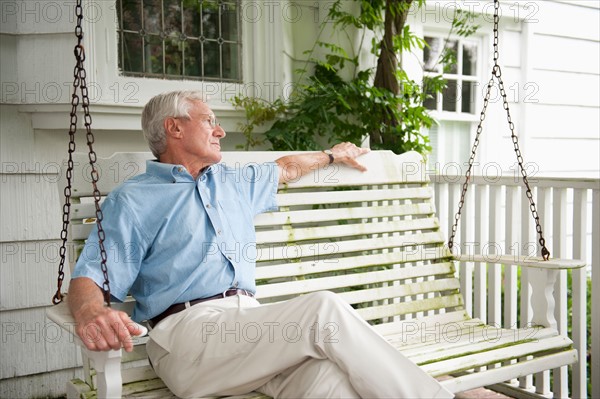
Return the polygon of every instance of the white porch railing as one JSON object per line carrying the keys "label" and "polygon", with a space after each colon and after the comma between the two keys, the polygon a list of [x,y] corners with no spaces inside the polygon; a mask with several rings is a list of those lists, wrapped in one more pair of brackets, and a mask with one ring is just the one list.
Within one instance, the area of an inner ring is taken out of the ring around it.
{"label": "white porch railing", "polygon": [[[534,392],[544,395],[554,392],[555,397],[600,397],[600,386],[593,387],[594,393],[587,390],[588,381],[600,382],[600,341],[594,340],[591,355],[592,370],[588,370],[588,339],[600,336],[600,179],[547,178],[531,177],[529,181],[532,188],[544,236],[552,257],[584,259],[589,267],[578,269],[568,276],[566,270],[561,272],[555,287],[556,310],[555,314],[560,332],[570,335],[579,354],[579,361],[571,367],[570,376],[566,367],[513,381],[511,391]],[[455,241],[455,248],[464,253],[539,255],[535,226],[522,183],[513,177],[492,177],[476,176],[471,179]],[[519,278],[515,267],[490,264],[478,268],[472,263],[465,263],[458,266],[466,308],[473,316],[493,324],[508,327],[517,325],[526,326],[531,317],[526,271]],[[435,174],[430,176],[435,188],[437,213],[443,230],[449,238],[465,176]],[[587,278],[592,277],[592,321],[589,327],[586,304]],[[481,237],[481,242],[474,242],[474,237]],[[520,297],[516,293],[520,282]]]}

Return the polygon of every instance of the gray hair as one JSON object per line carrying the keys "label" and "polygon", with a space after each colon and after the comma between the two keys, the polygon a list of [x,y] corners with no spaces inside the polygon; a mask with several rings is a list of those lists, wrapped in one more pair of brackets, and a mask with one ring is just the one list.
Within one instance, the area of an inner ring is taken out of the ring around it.
{"label": "gray hair", "polygon": [[204,102],[205,98],[200,91],[184,90],[182,91],[174,91],[159,94],[150,99],[143,109],[141,121],[144,137],[147,142],[150,149],[155,157],[159,158],[166,150],[166,133],[164,127],[164,120],[169,117],[179,117],[190,118],[189,111],[192,106],[194,101],[200,101]]}

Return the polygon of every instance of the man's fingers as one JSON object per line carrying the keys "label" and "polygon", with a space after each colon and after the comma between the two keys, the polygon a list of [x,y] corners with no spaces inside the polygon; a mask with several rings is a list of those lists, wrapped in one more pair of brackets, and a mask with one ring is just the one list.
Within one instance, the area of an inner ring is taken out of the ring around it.
{"label": "man's fingers", "polygon": [[123,322],[127,328],[130,335],[131,336],[142,336],[147,335],[148,331],[147,328],[131,320],[127,314],[121,311],[120,315]]}
{"label": "man's fingers", "polygon": [[344,163],[347,165],[358,170],[363,172],[367,170],[365,166],[357,162],[355,159],[350,158]]}
{"label": "man's fingers", "polygon": [[109,349],[119,350],[122,346],[127,351],[131,351],[133,347],[132,341],[128,329],[122,320],[119,313],[113,313],[108,318],[103,326],[103,336],[109,347]]}
{"label": "man's fingers", "polygon": [[365,148],[359,147],[352,143],[346,142],[341,143],[333,147],[335,149],[337,148],[341,153],[339,157],[339,162],[343,163],[350,167],[354,168],[363,172],[367,170],[365,166],[357,162],[355,159],[356,158],[371,151],[369,148]]}
{"label": "man's fingers", "polygon": [[96,323],[89,323],[77,328],[77,334],[81,339],[86,348],[93,351],[100,350],[97,345],[102,337],[101,330]]}
{"label": "man's fingers", "polygon": [[88,322],[77,328],[77,332],[84,344],[89,350],[98,351],[104,351],[112,349],[117,350],[123,347],[128,352],[133,349],[133,342],[131,337],[130,328],[134,333],[138,332],[137,324],[132,321],[126,313],[113,310],[110,310],[93,318]]}
{"label": "man's fingers", "polygon": [[114,333],[109,332],[109,328],[101,320],[96,322],[89,322],[82,327],[79,335],[87,349],[94,351],[104,351],[114,349],[111,343]]}
{"label": "man's fingers", "polygon": [[132,323],[127,324],[129,331],[132,336],[144,336],[148,334],[148,329],[144,326],[134,322],[130,322]]}
{"label": "man's fingers", "polygon": [[119,347],[123,347],[127,352],[133,351],[133,343],[131,331],[132,325],[136,324],[129,318],[129,316],[124,312],[116,312],[115,316],[115,322],[113,328],[117,331],[118,343]]}
{"label": "man's fingers", "polygon": [[355,168],[361,171],[362,172],[364,172],[368,169],[365,166],[357,162],[355,162],[356,164]]}

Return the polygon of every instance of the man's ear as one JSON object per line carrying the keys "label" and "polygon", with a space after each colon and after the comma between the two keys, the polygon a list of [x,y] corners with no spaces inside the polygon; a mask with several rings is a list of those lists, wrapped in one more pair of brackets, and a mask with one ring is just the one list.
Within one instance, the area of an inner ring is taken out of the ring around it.
{"label": "man's ear", "polygon": [[179,124],[176,118],[170,117],[169,117],[165,119],[163,123],[165,131],[167,135],[173,138],[180,138],[182,133]]}

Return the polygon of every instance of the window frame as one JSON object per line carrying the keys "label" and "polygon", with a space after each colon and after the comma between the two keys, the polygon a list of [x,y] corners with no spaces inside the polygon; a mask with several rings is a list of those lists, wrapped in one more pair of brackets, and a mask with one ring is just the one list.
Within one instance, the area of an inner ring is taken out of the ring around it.
{"label": "window frame", "polygon": [[[94,0],[84,0],[84,9],[93,9],[94,18],[84,19],[84,43],[88,56],[86,60],[86,68],[88,72],[88,82],[102,92],[96,94],[94,103],[108,107],[117,106],[142,107],[153,96],[162,92],[174,90],[196,89],[206,94],[213,109],[222,111],[220,117],[226,120],[228,114],[238,114],[229,101],[238,94],[272,98],[279,95],[283,85],[275,82],[282,82],[282,62],[277,62],[277,57],[281,57],[284,33],[281,21],[277,18],[265,18],[267,6],[264,1],[241,0],[241,8],[247,15],[241,17],[242,44],[241,64],[242,83],[185,79],[180,80],[131,76],[123,74],[118,67],[119,54],[117,4],[116,0],[98,2]],[[234,131],[237,127],[237,122],[242,119],[243,115],[230,123],[225,122],[224,126]],[[262,14],[262,18],[252,16]]]}
{"label": "window frame", "polygon": [[[436,127],[436,139],[438,148],[436,156],[432,153],[428,160],[430,167],[434,168],[443,167],[448,161],[444,156],[440,158],[439,149],[448,147],[447,140],[451,139],[442,128],[444,122],[462,122],[468,124],[468,142],[472,143],[475,136],[483,101],[484,89],[488,86],[484,84],[485,80],[484,72],[491,68],[488,59],[490,54],[488,49],[491,41],[489,32],[485,31],[476,34],[467,38],[458,38],[459,45],[464,42],[473,43],[477,46],[477,62],[475,75],[469,81],[475,82],[475,92],[473,105],[474,113],[469,113],[443,110],[443,101],[440,95],[436,102],[436,110],[428,109],[430,114],[438,123]],[[448,29],[442,29],[424,24],[423,28],[422,37],[434,37],[446,39],[448,35]],[[462,64],[460,62],[456,69],[462,74],[442,74],[443,78],[458,80],[464,76],[461,69],[458,69]],[[440,72],[430,72],[423,70],[424,76],[431,75],[438,75]],[[455,101],[462,105],[462,103],[459,97]],[[424,51],[421,60],[423,66],[424,64]],[[457,56],[462,58],[461,51]],[[471,149],[469,145],[467,152]]]}
{"label": "window frame", "polygon": [[[462,112],[462,91],[458,90],[459,95],[455,101],[460,107],[461,111],[451,111],[443,110],[443,100],[442,96],[436,96],[436,109],[428,109],[432,116],[439,120],[462,121],[478,121],[478,115],[482,103],[483,89],[482,83],[484,80],[483,75],[484,67],[484,63],[487,58],[485,42],[485,37],[480,35],[476,35],[468,38],[461,38],[456,39],[459,47],[464,43],[476,44],[477,52],[477,60],[476,71],[474,75],[452,74],[448,73],[423,71],[424,76],[435,76],[441,73],[443,78],[459,82],[467,81],[475,83],[475,92],[473,105],[474,111],[473,113]],[[438,29],[429,29],[425,26],[423,34],[423,38],[428,37],[440,38],[444,41],[447,37],[448,33]],[[457,71],[461,71],[462,61],[462,50],[457,53]],[[462,84],[457,87],[462,88]]]}
{"label": "window frame", "polygon": [[[121,67],[120,71],[123,76],[128,76],[169,80],[211,81],[237,83],[243,82],[242,57],[243,51],[242,8],[242,0],[228,0],[226,4],[230,3],[235,4],[236,10],[235,22],[237,25],[237,34],[235,38],[230,38],[226,39],[222,37],[220,17],[218,25],[220,35],[217,39],[211,38],[205,39],[198,35],[179,33],[178,38],[181,40],[186,41],[190,39],[194,42],[199,41],[200,48],[204,48],[204,44],[217,43],[219,46],[219,57],[220,55],[219,75],[223,76],[223,48],[225,44],[232,44],[236,47],[235,51],[238,52],[235,69],[238,73],[237,77],[232,78],[209,76],[204,74],[205,63],[199,66],[203,76],[183,75],[175,75],[167,73],[165,57],[169,53],[164,41],[161,50],[163,56],[162,65],[162,73],[147,72],[145,66],[148,62],[146,57],[142,56],[141,63],[142,67],[142,71],[135,71],[125,70],[125,34],[137,34],[145,30],[143,15],[144,11],[141,7],[137,11],[140,22],[140,32],[124,28],[122,19],[117,26],[117,37],[122,36],[117,48],[118,54],[118,60]],[[116,6],[121,5],[121,9],[116,11],[117,17],[123,13],[123,7],[122,0],[116,0]],[[156,33],[148,33],[144,36],[138,36],[147,40],[152,37],[157,37]],[[183,62],[182,72],[185,72],[185,62]],[[161,24],[165,24],[165,18],[161,18]],[[183,19],[183,11],[180,9],[180,15]],[[163,30],[158,36],[159,38],[164,32]],[[219,16],[221,16],[221,10],[218,10]],[[219,9],[221,4],[217,2]],[[201,59],[204,60],[204,52]],[[183,53],[187,52],[184,47]],[[200,26],[202,26],[202,21],[200,20]]]}

